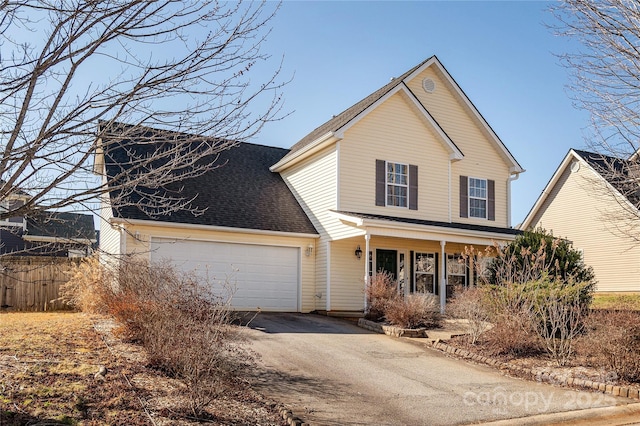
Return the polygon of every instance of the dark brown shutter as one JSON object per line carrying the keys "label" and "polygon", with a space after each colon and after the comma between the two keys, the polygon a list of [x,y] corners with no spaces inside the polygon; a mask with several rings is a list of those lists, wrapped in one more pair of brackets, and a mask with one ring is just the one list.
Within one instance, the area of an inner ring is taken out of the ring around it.
{"label": "dark brown shutter", "polygon": [[487,180],[488,196],[487,220],[495,221],[495,180]]}
{"label": "dark brown shutter", "polygon": [[386,179],[385,160],[376,160],[376,195],[375,206],[385,206],[386,204],[385,195],[386,191],[385,189],[386,183]]}
{"label": "dark brown shutter", "polygon": [[460,218],[468,218],[468,176],[460,176]]}
{"label": "dark brown shutter", "polygon": [[418,210],[418,167],[415,165],[409,165],[409,197],[408,204],[410,210]]}

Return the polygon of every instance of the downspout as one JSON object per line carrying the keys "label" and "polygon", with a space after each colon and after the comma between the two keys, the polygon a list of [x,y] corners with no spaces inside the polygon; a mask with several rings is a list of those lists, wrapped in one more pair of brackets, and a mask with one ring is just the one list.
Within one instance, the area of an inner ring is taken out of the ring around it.
{"label": "downspout", "polygon": [[370,241],[370,236],[367,232],[365,235],[365,249],[364,253],[365,265],[364,272],[365,270],[364,281],[364,287],[365,285],[364,292],[364,311],[366,314],[368,307],[367,293],[367,289],[369,282],[369,277],[370,273],[369,268],[369,263]]}
{"label": "downspout", "polygon": [[446,292],[446,256],[445,251],[446,241],[440,241],[441,248],[440,273],[440,308],[441,314],[445,314]]}
{"label": "downspout", "polygon": [[510,228],[511,226],[511,183],[519,178],[519,173],[515,173],[515,174],[510,175],[507,180],[507,227]]}
{"label": "downspout", "polygon": [[452,194],[451,173],[451,161],[449,161],[448,164],[448,220],[450,224],[452,221],[452,197],[451,199]]}
{"label": "downspout", "polygon": [[127,236],[125,227],[122,225],[119,226],[120,236],[120,255],[121,257],[127,254],[126,251],[126,236]]}
{"label": "downspout", "polygon": [[328,240],[326,243],[326,259],[327,257],[326,266],[326,304],[325,308],[327,312],[331,312],[331,256],[330,243]]}

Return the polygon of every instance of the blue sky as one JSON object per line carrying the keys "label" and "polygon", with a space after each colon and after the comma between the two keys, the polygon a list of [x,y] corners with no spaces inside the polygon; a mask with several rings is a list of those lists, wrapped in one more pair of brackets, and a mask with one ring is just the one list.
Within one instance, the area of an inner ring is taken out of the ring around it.
{"label": "blue sky", "polygon": [[583,134],[588,122],[588,114],[573,108],[565,88],[569,76],[555,55],[577,47],[571,41],[556,36],[544,25],[555,22],[546,2],[501,1],[447,2],[319,2],[285,1],[272,23],[273,29],[263,49],[277,61],[284,55],[283,77],[294,77],[285,88],[285,110],[293,113],[280,121],[269,123],[252,142],[287,148],[322,123],[433,54],[437,56],[526,171],[512,186],[512,224],[522,221],[568,150],[585,146]]}

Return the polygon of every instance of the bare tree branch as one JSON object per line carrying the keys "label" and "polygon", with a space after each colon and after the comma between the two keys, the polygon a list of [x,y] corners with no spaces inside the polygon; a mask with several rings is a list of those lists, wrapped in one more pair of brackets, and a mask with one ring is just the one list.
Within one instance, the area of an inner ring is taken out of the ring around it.
{"label": "bare tree branch", "polygon": [[[143,194],[147,204],[142,207],[159,215],[190,208],[190,200],[183,199],[175,185],[183,179],[198,176],[216,167],[216,154],[254,136],[265,123],[279,118],[281,107],[280,65],[265,73],[264,68],[270,57],[260,49],[269,31],[268,25],[279,6],[264,2],[219,3],[212,1],[149,1],[5,0],[0,2],[0,202],[25,193],[30,196],[25,203],[15,203],[0,211],[0,220],[31,215],[43,210],[76,208],[80,206],[97,212],[97,200],[109,188],[119,194],[114,201],[122,204],[140,202],[133,194],[143,188],[172,189]],[[92,161],[97,149],[103,152],[129,152],[128,166],[109,180],[102,180],[94,174]],[[154,148],[143,153],[131,151],[130,143],[133,138],[140,144]]]}
{"label": "bare tree branch", "polygon": [[602,219],[609,224],[613,232],[632,236],[636,240],[640,239],[640,233],[637,225],[640,205],[640,159],[638,153],[640,146],[640,3],[632,0],[564,0],[551,8],[559,24],[553,27],[557,35],[569,37],[581,46],[576,52],[560,55],[561,62],[569,70],[571,77],[569,92],[576,106],[591,113],[591,131],[586,142],[589,148],[602,156],[593,159],[592,166],[612,185],[608,186],[594,184],[593,188],[621,207],[618,214],[607,213]]}

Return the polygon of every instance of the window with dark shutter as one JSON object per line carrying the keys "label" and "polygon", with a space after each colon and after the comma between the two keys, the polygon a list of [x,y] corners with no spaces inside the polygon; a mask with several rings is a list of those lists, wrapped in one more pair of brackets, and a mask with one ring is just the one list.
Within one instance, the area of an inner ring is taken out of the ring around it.
{"label": "window with dark shutter", "polygon": [[386,162],[383,160],[376,160],[376,197],[375,206],[385,206],[386,202],[385,197],[386,199]]}
{"label": "window with dark shutter", "polygon": [[488,200],[487,219],[491,221],[495,221],[495,180],[488,180]]}
{"label": "window with dark shutter", "polygon": [[418,167],[415,165],[409,165],[409,210],[418,210]]}
{"label": "window with dark shutter", "polygon": [[388,206],[408,208],[414,210],[418,210],[418,167],[415,165],[410,165],[399,163],[388,162],[383,160],[376,160],[376,181],[375,206]]}
{"label": "window with dark shutter", "polygon": [[468,176],[460,176],[460,218],[468,218]]}

